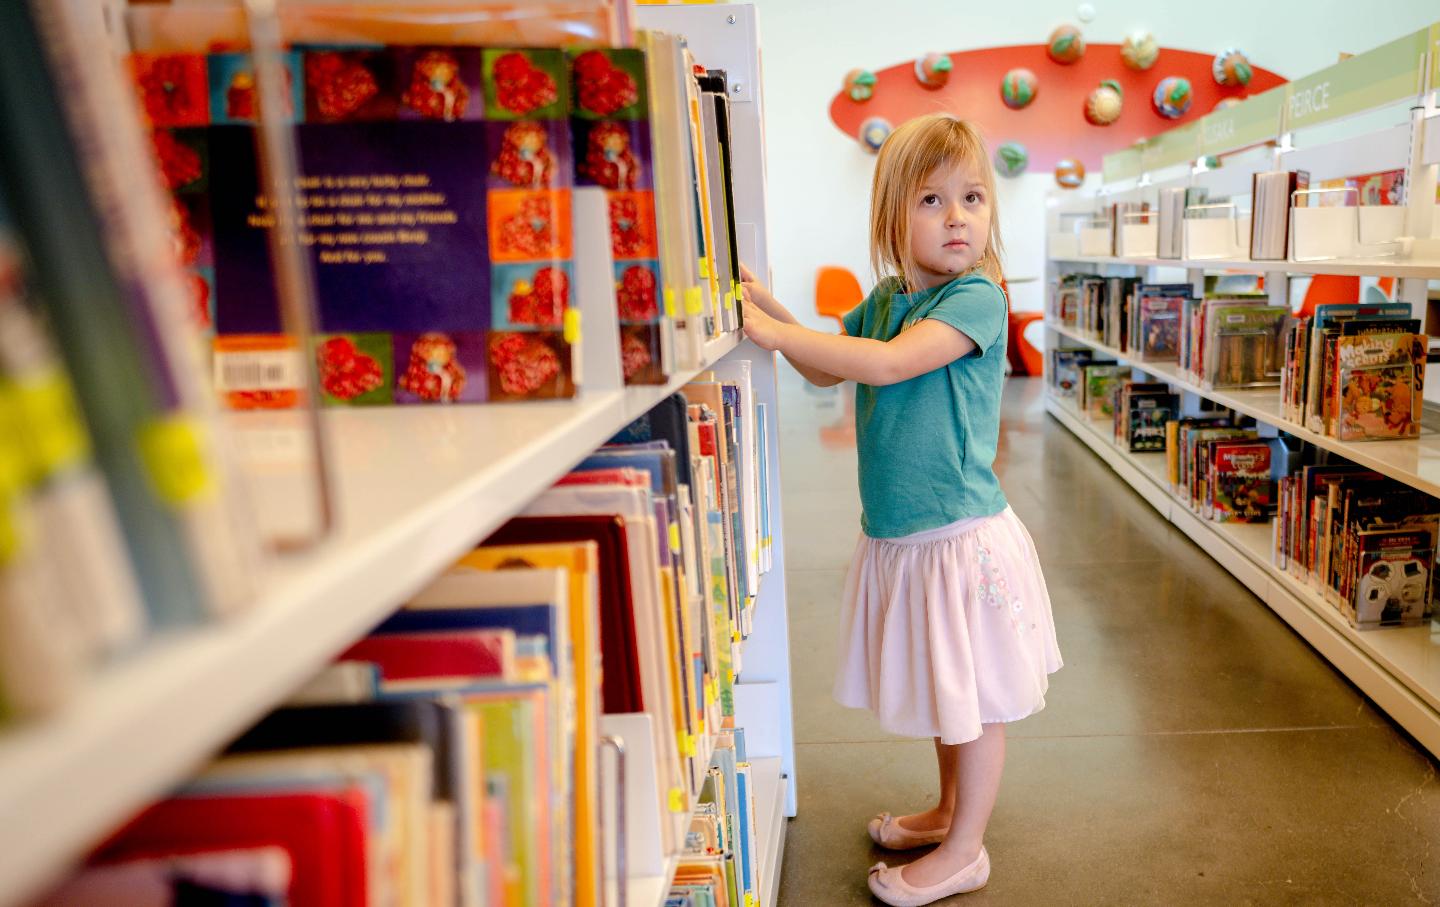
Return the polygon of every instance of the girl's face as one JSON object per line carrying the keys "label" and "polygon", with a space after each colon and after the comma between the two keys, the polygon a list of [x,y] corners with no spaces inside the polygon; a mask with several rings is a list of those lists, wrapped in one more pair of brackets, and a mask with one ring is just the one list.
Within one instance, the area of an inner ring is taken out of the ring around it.
{"label": "girl's face", "polygon": [[913,196],[910,218],[910,252],[924,289],[940,286],[976,265],[985,251],[989,235],[992,201],[979,174],[971,166],[940,167],[927,176]]}

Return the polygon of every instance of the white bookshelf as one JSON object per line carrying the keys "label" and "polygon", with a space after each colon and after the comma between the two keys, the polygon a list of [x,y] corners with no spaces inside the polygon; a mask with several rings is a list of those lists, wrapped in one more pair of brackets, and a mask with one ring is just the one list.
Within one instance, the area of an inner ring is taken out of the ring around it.
{"label": "white bookshelf", "polygon": [[1140,268],[1173,268],[1209,271],[1231,271],[1249,273],[1276,273],[1298,275],[1330,274],[1349,276],[1390,276],[1402,278],[1440,279],[1440,261],[1424,261],[1400,258],[1336,259],[1317,261],[1228,259],[1185,259],[1129,258],[1102,256],[1051,258],[1054,263],[1105,267],[1116,266]]}
{"label": "white bookshelf", "polygon": [[1200,517],[1169,489],[1163,453],[1129,453],[1114,442],[1110,423],[1093,421],[1077,410],[1074,401],[1046,394],[1045,409],[1103,459],[1164,518],[1171,522],[1243,583],[1430,752],[1440,754],[1440,642],[1427,627],[1359,631],[1352,628],[1338,610],[1303,582],[1273,564],[1273,524],[1216,523]]}
{"label": "white bookshelf", "polygon": [[1106,345],[1072,328],[1047,322],[1047,328],[1057,334],[1119,361],[1128,362],[1136,369],[1183,390],[1215,402],[1293,435],[1308,443],[1336,453],[1345,458],[1440,498],[1440,434],[1425,431],[1418,439],[1371,442],[1349,442],[1311,431],[1281,415],[1282,405],[1277,387],[1231,390],[1209,390],[1185,377],[1174,362],[1156,363],[1137,360],[1132,355]]}
{"label": "white bookshelf", "polygon": [[[335,531],[317,547],[261,567],[255,605],[231,620],[170,633],[101,671],[58,713],[0,736],[0,907],[20,904],[63,875],[84,852],[148,802],[163,795],[335,656],[615,433],[723,358],[750,359],[756,401],[769,409],[773,566],[762,582],[753,631],[743,650],[744,670],[737,680],[737,724],[746,728],[754,773],[759,861],[771,904],[775,903],[785,818],[795,812],[783,531],[778,460],[779,414],[775,356],[732,334],[710,341],[700,353],[698,367],[678,371],[665,386],[623,387],[617,332],[589,327],[616,324],[605,200],[599,189],[576,189],[573,209],[577,235],[597,238],[575,244],[576,294],[585,329],[581,341],[581,391],[573,400],[481,406],[328,410],[324,413],[334,473]],[[737,219],[741,221],[742,256],[761,274],[768,272],[757,30],[753,6],[731,5],[711,8],[641,8],[641,25],[694,35],[690,45],[707,64],[746,74],[744,98],[732,97]],[[285,460],[292,452],[293,417],[238,413],[227,419],[243,456]],[[626,883],[628,907],[662,906],[677,860],[666,854],[658,872],[632,872]],[[262,512],[298,507],[290,492],[305,486],[280,482],[256,494]]]}
{"label": "white bookshelf", "polygon": [[[1262,273],[1272,304],[1291,305],[1291,277],[1322,274],[1397,278],[1395,299],[1409,303],[1416,317],[1425,320],[1429,281],[1440,280],[1440,210],[1435,203],[1436,171],[1440,156],[1440,108],[1436,102],[1440,69],[1432,66],[1440,27],[1424,35],[1417,33],[1335,66],[1184,126],[1106,159],[1104,185],[1076,192],[1051,194],[1048,204],[1047,277],[1053,288],[1066,273],[1095,273],[1202,285],[1207,273]],[[1254,172],[1298,168],[1318,180],[1404,167],[1409,197],[1403,212],[1405,243],[1396,243],[1391,257],[1253,261],[1243,257],[1170,259],[1092,254],[1100,238],[1094,219],[1111,201],[1156,202],[1161,187],[1200,187],[1236,202],[1235,217],[1242,217]],[[1273,562],[1273,524],[1217,523],[1203,519],[1169,489],[1164,454],[1133,454],[1114,443],[1111,423],[1091,421],[1072,400],[1047,392],[1046,409],[1099,456],[1146,501],[1236,577],[1432,753],[1440,754],[1440,638],[1428,627],[1356,631],[1323,597]],[[1278,387],[1227,391],[1206,388],[1180,371],[1176,363],[1144,362],[1073,328],[1046,320],[1047,371],[1053,366],[1049,352],[1062,345],[1087,347],[1183,392],[1188,413],[1198,397],[1209,400],[1429,494],[1440,497],[1440,435],[1427,429],[1415,440],[1354,443],[1313,432],[1284,417]],[[1291,108],[1289,95],[1325,82],[1339,102],[1330,112]],[[1229,153],[1218,170],[1197,162],[1202,156]],[[1371,85],[1359,80],[1384,72],[1388,81]]]}

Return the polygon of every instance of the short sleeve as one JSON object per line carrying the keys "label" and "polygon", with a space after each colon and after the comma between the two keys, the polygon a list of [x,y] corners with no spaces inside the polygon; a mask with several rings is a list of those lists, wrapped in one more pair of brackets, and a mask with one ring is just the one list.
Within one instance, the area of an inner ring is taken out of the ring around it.
{"label": "short sleeve", "polygon": [[924,317],[938,320],[960,331],[976,344],[978,355],[983,357],[997,344],[1003,332],[1007,315],[1007,308],[1004,295],[999,286],[987,279],[981,278],[959,282],[944,295]]}
{"label": "short sleeve", "polygon": [[866,313],[871,304],[874,295],[873,292],[858,305],[843,316],[842,321],[846,335],[850,337],[858,337],[863,336],[862,332]]}

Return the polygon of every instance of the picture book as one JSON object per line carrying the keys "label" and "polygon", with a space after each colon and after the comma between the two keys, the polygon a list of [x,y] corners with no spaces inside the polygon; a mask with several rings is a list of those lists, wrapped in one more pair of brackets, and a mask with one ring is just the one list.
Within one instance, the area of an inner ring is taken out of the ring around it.
{"label": "picture book", "polygon": [[1178,413],[1178,397],[1167,390],[1158,392],[1131,392],[1127,397],[1127,410],[1125,414],[1127,419],[1126,438],[1130,452],[1144,452],[1163,451],[1165,440],[1165,424]]}
{"label": "picture book", "polygon": [[1271,518],[1275,504],[1275,481],[1273,477],[1272,445],[1264,442],[1237,441],[1233,442],[1217,442],[1213,448],[1210,480],[1211,518],[1219,522],[1266,522]]}
{"label": "picture book", "polygon": [[1052,392],[1061,397],[1076,397],[1081,378],[1080,369],[1091,361],[1092,353],[1087,349],[1057,349],[1052,351],[1050,377]]}
{"label": "picture book", "polygon": [[1139,315],[1138,352],[1142,358],[1151,361],[1173,361],[1178,359],[1179,351],[1180,320],[1182,313],[1184,299],[1190,297],[1191,289],[1187,286],[1173,287],[1167,286],[1149,287],[1142,285],[1137,292]]}
{"label": "picture book", "polygon": [[1113,392],[1116,385],[1129,379],[1129,369],[1113,363],[1093,363],[1082,367],[1084,396],[1081,405],[1086,415],[1094,419],[1109,419],[1113,417]]}
{"label": "picture book", "polygon": [[1335,436],[1342,440],[1368,440],[1413,437],[1419,435],[1427,339],[1419,333],[1355,333],[1364,323],[1350,322],[1336,340]]}
{"label": "picture book", "polygon": [[321,400],[331,405],[485,402],[571,396],[575,393],[571,200],[570,67],[562,50],[455,46],[294,45],[286,56],[299,169],[300,241],[310,252],[318,306],[318,334],[314,351],[299,351],[283,331],[268,246],[275,202],[260,192],[254,137],[254,72],[247,53],[134,54],[130,68],[153,134],[157,164],[172,197],[172,224],[194,292],[192,316],[214,332],[214,376],[223,399],[235,408],[274,408],[296,404],[303,356],[316,356]]}

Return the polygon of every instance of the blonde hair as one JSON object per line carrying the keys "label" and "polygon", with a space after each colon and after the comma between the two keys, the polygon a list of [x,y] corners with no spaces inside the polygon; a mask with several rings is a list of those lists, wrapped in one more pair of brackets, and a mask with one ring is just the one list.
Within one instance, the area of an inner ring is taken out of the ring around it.
{"label": "blonde hair", "polygon": [[892,276],[902,279],[910,292],[922,288],[911,249],[910,224],[915,195],[935,169],[969,165],[978,174],[990,204],[990,224],[985,250],[973,268],[998,284],[1002,280],[1001,247],[994,172],[981,134],[973,124],[946,114],[931,114],[902,123],[883,143],[880,149],[872,183],[870,226],[871,266],[877,278]]}

